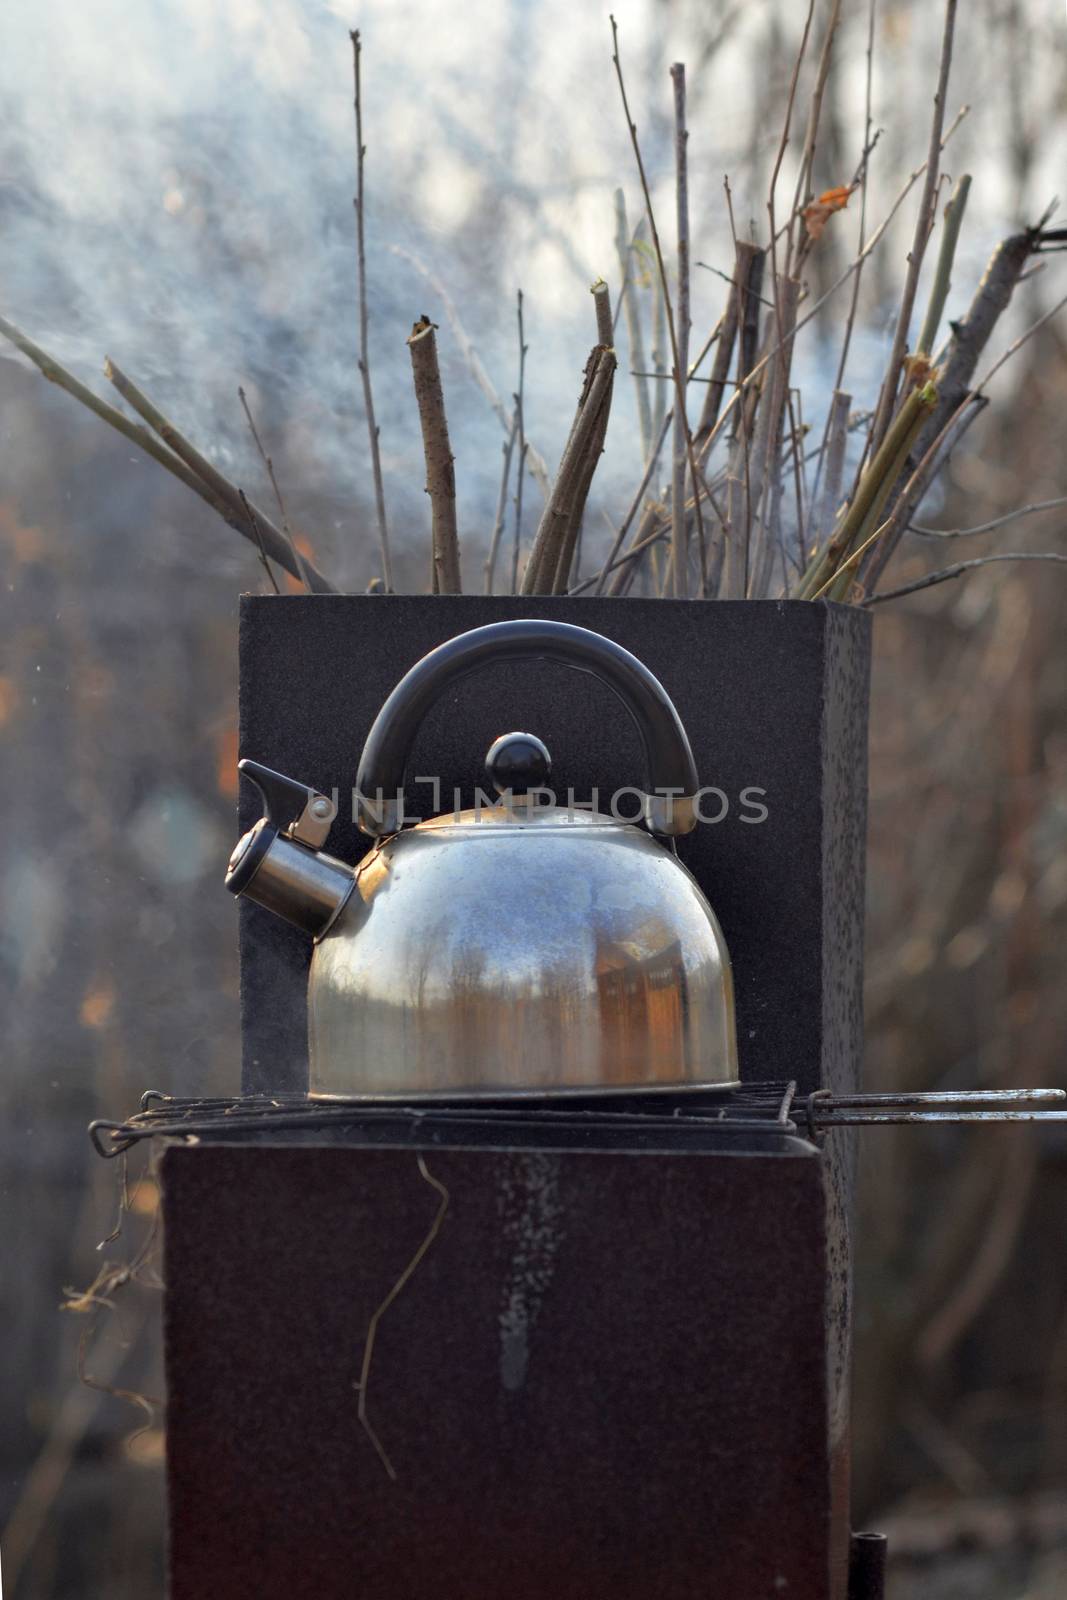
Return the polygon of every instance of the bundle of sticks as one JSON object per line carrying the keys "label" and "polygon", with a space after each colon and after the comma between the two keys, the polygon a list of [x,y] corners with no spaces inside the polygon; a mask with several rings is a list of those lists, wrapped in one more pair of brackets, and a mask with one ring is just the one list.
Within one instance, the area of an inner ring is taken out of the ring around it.
{"label": "bundle of sticks", "polygon": [[[952,450],[986,406],[989,380],[1067,301],[1036,321],[976,380],[982,354],[1035,256],[1064,247],[1067,231],[1048,228],[1051,213],[999,243],[963,317],[942,326],[971,180],[961,176],[942,209],[942,155],[968,108],[946,125],[945,110],[958,0],[947,0],[926,158],[909,176],[878,226],[867,227],[868,166],[879,139],[870,115],[874,4],[869,10],[864,148],[850,182],[815,195],[813,184],[821,112],[841,6],[833,0],[817,58],[792,200],[780,216],[777,196],[787,147],[794,141],[798,84],[810,41],[814,4],[810,4],[793,72],[767,202],[765,240],[737,238],[729,180],[724,185],[735,258],[722,314],[699,353],[691,360],[689,183],[685,67],[673,65],[676,258],[667,261],[624,77],[614,17],[612,58],[642,199],[642,216],[631,233],[622,189],[614,197],[620,287],[614,301],[603,278],[592,285],[596,339],[586,362],[573,422],[553,479],[525,430],[523,299],[518,295],[518,383],[510,409],[502,403],[443,285],[410,256],[442,299],[456,344],[504,428],[502,481],[481,571],[485,593],[626,595],[633,590],[678,598],[837,600],[869,605],[950,578],[992,559],[1067,560],[1060,552],[1000,553],[955,565],[895,589],[880,588],[884,573]],[[0,332],[43,372],[187,485],[257,548],[273,587],[272,561],[314,593],[335,587],[297,546],[274,472],[242,390],[238,393],[276,502],[276,521],[226,478],[110,359],[104,372],[137,418],[102,400],[17,328],[0,317]],[[430,589],[457,594],[463,585],[453,457],[438,356],[437,326],[423,314],[407,340],[421,429],[431,518]],[[890,350],[872,410],[857,411],[844,384],[865,265],[916,186],[920,194]],[[587,501],[606,438],[617,371],[619,324],[625,329],[640,435],[642,477],[599,565],[589,577],[580,573]],[[357,163],[355,204],[360,332],[359,367],[368,429],[381,569],[370,587],[391,592],[394,579],[369,357],[360,35],[352,32]],[[805,398],[793,381],[795,344],[802,330],[842,291],[849,294],[834,384],[817,444],[803,421],[825,397]],[[843,273],[815,299],[804,272],[825,231],[855,195],[860,215],[859,248]],[[935,234],[939,241],[928,303],[915,344],[910,344],[922,265]],[[523,489],[528,478],[545,500],[531,541],[523,539]],[[652,274],[651,371],[636,285]],[[514,518],[509,561],[501,562],[514,469]]]}

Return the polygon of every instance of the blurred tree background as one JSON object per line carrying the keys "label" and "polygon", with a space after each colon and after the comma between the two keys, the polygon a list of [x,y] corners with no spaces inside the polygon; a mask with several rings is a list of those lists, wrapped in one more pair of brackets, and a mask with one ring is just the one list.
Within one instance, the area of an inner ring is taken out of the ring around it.
{"label": "blurred tree background", "polygon": [[[515,387],[514,290],[526,293],[528,434],[555,467],[591,333],[588,285],[600,273],[617,284],[613,194],[622,185],[633,221],[641,206],[611,68],[607,17],[594,8],[475,0],[447,22],[429,0],[399,9],[371,0],[357,17],[319,2],[106,1],[87,17],[64,0],[17,0],[7,13],[0,179],[0,309],[103,394],[100,362],[110,352],[235,482],[270,503],[235,394],[245,384],[304,545],[341,586],[363,590],[379,569],[357,358],[349,25],[364,30],[372,351],[399,588],[428,587],[427,514],[405,336],[423,309],[438,321],[468,575],[476,582],[495,511],[503,437],[449,320],[443,284],[501,396]],[[5,598],[0,694],[7,823],[0,846],[5,1034],[2,1142],[4,1374],[0,1391],[0,1516],[5,1578],[15,1600],[142,1600],[162,1587],[162,1416],[105,1389],[160,1395],[158,1297],[151,1271],[99,1304],[79,1297],[108,1261],[126,1260],[153,1228],[154,1185],[136,1177],[122,1239],[98,1248],[118,1217],[118,1173],[91,1156],[83,1129],[92,1116],[122,1116],[149,1086],[181,1094],[232,1093],[238,1077],[235,922],[220,876],[234,831],[236,594],[265,584],[257,554],[197,499],[5,348],[0,349],[0,554]],[[1000,564],[876,609],[872,707],[867,1086],[883,1088],[1066,1084],[1067,977],[1067,578],[1057,566]],[[890,1528],[896,1595],[1046,1600],[1067,1590],[1067,1160],[1059,1132],[905,1127],[862,1134],[855,1415],[856,1523]],[[781,0],[632,0],[616,10],[662,233],[673,236],[670,61],[688,63],[694,256],[724,270],[733,265],[722,180],[729,173],[739,231],[760,230],[805,8]],[[959,315],[996,241],[1042,215],[1067,155],[1067,22],[1045,0],[974,0],[961,17],[947,111],[971,104],[943,159],[947,173],[974,175],[947,316]],[[951,531],[1063,496],[1064,324],[1054,319],[1004,369],[922,522]],[[924,158],[940,36],[940,6],[880,0],[874,9],[869,227]],[[814,188],[849,182],[863,150],[869,6],[844,0]],[[914,194],[868,263],[846,381],[856,410],[874,404],[914,221]],[[1006,550],[1064,550],[1065,506],[958,542],[909,537],[891,568],[898,583],[960,558]],[[640,473],[625,346],[607,452],[585,522],[590,549],[603,552]],[[840,349],[847,294],[829,300],[796,351],[818,440]],[[1022,286],[997,336],[998,351],[1061,298],[1065,273],[1053,255]],[[827,226],[805,276],[818,297],[857,251],[856,202]],[[696,272],[693,335],[702,342],[725,302],[721,279]],[[802,69],[797,104],[809,95],[816,51]]]}

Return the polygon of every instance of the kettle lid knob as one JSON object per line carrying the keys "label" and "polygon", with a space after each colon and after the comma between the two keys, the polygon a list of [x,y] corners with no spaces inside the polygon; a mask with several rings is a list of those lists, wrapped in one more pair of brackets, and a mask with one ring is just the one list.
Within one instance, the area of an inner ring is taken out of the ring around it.
{"label": "kettle lid knob", "polygon": [[542,785],[551,773],[552,763],[550,754],[545,744],[533,734],[515,731],[498,737],[488,751],[485,762],[486,772],[497,793],[523,794]]}

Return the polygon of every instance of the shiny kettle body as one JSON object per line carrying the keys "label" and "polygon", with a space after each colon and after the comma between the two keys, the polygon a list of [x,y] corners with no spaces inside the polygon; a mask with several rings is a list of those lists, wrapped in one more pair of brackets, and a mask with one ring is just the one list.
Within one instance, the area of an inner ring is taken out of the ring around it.
{"label": "shiny kettle body", "polygon": [[262,792],[267,813],[234,850],[227,885],[303,927],[316,941],[308,982],[310,1094],[329,1099],[506,1098],[683,1089],[738,1081],[730,962],[718,923],[700,888],[673,851],[640,826],[573,805],[556,806],[543,785],[551,764],[546,748],[530,734],[509,734],[496,741],[485,765],[498,797],[469,810],[399,828],[404,764],[418,723],[441,689],[469,670],[500,657],[549,657],[594,673],[618,692],[642,734],[647,762],[645,816],[648,827],[669,836],[693,826],[696,776],[684,730],[664,690],[640,662],[609,640],[573,625],[531,619],[492,625],[458,636],[416,664],[389,698],[368,738],[357,781],[360,826],[378,839],[355,869],[320,852],[333,809],[322,795],[251,762],[240,763]]}

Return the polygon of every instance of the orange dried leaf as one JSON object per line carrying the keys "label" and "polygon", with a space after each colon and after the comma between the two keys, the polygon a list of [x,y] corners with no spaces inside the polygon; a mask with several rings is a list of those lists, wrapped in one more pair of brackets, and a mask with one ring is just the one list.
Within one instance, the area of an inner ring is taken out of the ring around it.
{"label": "orange dried leaf", "polygon": [[808,233],[813,240],[818,240],[832,214],[846,207],[853,189],[853,185],[842,185],[826,190],[813,202],[805,208],[802,214]]}

